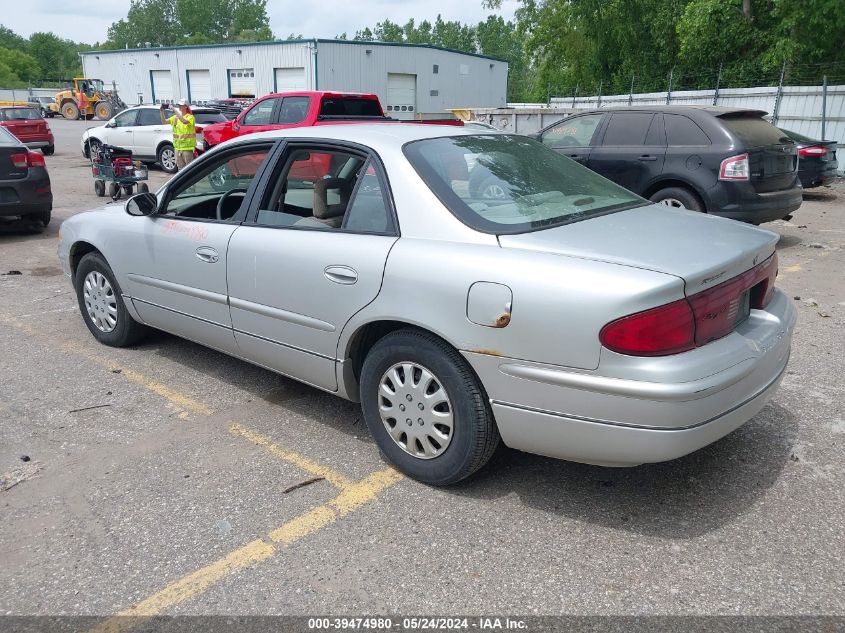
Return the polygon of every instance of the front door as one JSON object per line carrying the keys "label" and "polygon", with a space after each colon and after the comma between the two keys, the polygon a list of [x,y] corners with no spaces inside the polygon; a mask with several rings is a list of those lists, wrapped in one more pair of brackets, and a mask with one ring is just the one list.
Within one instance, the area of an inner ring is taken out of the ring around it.
{"label": "front door", "polygon": [[241,135],[270,131],[274,129],[274,123],[277,117],[277,113],[281,105],[282,98],[278,97],[259,100],[237,120],[238,134]]}
{"label": "front door", "polygon": [[540,135],[539,139],[543,144],[581,164],[586,164],[590,156],[592,143],[598,132],[604,115],[600,113],[595,113],[570,117],[552,125],[544,130]]}
{"label": "front door", "polygon": [[141,319],[152,326],[230,353],[238,353],[232,334],[227,294],[226,266],[228,245],[246,213],[246,204],[256,172],[247,173],[241,164],[236,176],[220,180],[219,173],[235,161],[261,167],[273,144],[265,142],[237,147],[194,165],[181,174],[168,186],[160,202],[160,212],[154,216],[138,218],[139,226],[131,240],[119,248],[126,260],[119,266],[128,272],[125,291],[130,296]]}
{"label": "front door", "polygon": [[[359,151],[336,146],[290,144],[252,219],[234,234],[229,246],[228,279],[232,320],[237,342],[243,357],[327,390],[337,390],[336,363],[338,338],[348,319],[378,296],[388,252],[397,238],[396,225],[380,165],[375,158]],[[315,174],[315,164],[323,167]]]}
{"label": "front door", "polygon": [[127,149],[135,153],[133,131],[136,124],[139,111],[138,109],[130,109],[115,116],[109,123],[110,127],[108,126],[102,129],[102,137],[103,143]]}

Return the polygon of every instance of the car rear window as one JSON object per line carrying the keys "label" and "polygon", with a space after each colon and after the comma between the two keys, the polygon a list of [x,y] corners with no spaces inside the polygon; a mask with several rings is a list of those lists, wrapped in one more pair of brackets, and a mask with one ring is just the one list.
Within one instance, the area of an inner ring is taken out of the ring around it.
{"label": "car rear window", "polygon": [[694,121],[683,115],[673,114],[665,114],[664,117],[668,146],[695,146],[710,145],[711,142],[709,138]]}
{"label": "car rear window", "polygon": [[34,120],[41,119],[41,113],[32,108],[25,108],[7,108],[0,110],[0,120],[5,120],[9,121],[14,120]]}
{"label": "car rear window", "polygon": [[346,97],[342,98],[328,97],[324,97],[321,103],[320,115],[325,116],[382,116],[378,101],[371,99],[352,98]]}
{"label": "car rear window", "polygon": [[645,112],[628,112],[624,113],[614,113],[611,118],[606,130],[603,141],[603,146],[636,146],[643,145],[654,114]]}
{"label": "car rear window", "polygon": [[453,214],[470,227],[483,232],[497,234],[513,234],[565,224],[645,204],[645,200],[542,144],[526,137],[496,133],[487,135],[465,135],[421,140],[405,144],[404,153],[423,180]]}
{"label": "car rear window", "polygon": [[790,143],[790,139],[779,129],[758,115],[720,117],[721,122],[748,147],[755,147],[776,144]]}

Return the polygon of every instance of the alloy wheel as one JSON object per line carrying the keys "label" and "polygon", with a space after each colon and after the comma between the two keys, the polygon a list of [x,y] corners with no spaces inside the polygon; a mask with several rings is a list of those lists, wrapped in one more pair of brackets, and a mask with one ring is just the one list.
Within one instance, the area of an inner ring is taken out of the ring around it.
{"label": "alloy wheel", "polygon": [[675,198],[665,198],[659,201],[659,205],[660,204],[674,208],[681,208],[685,209],[686,208],[683,203],[679,200]]}
{"label": "alloy wheel", "polygon": [[162,166],[165,170],[170,171],[176,170],[176,157],[175,150],[169,148],[169,147],[162,150],[160,158]]}

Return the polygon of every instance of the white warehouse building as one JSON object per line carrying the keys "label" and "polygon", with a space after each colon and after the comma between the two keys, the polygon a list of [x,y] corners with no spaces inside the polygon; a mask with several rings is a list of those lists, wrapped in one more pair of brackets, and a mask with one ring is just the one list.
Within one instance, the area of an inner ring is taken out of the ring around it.
{"label": "white warehouse building", "polygon": [[504,60],[425,45],[318,39],[273,42],[225,44],[202,46],[165,47],[85,52],[81,54],[84,76],[101,79],[108,85],[115,84],[122,99],[127,103],[158,103],[186,99],[195,104],[226,97],[259,97],[268,93],[301,90],[319,90],[376,93],[390,117],[409,119],[442,116],[446,110],[454,108],[505,107],[508,65]]}

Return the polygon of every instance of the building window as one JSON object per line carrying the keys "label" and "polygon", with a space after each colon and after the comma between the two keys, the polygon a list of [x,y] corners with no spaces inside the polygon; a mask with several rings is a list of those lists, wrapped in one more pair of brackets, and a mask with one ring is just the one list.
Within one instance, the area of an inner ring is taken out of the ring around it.
{"label": "building window", "polygon": [[433,66],[433,74],[438,74],[439,72],[439,65],[435,64]]}
{"label": "building window", "polygon": [[430,92],[430,96],[434,97],[439,96],[439,90],[431,90]]}

